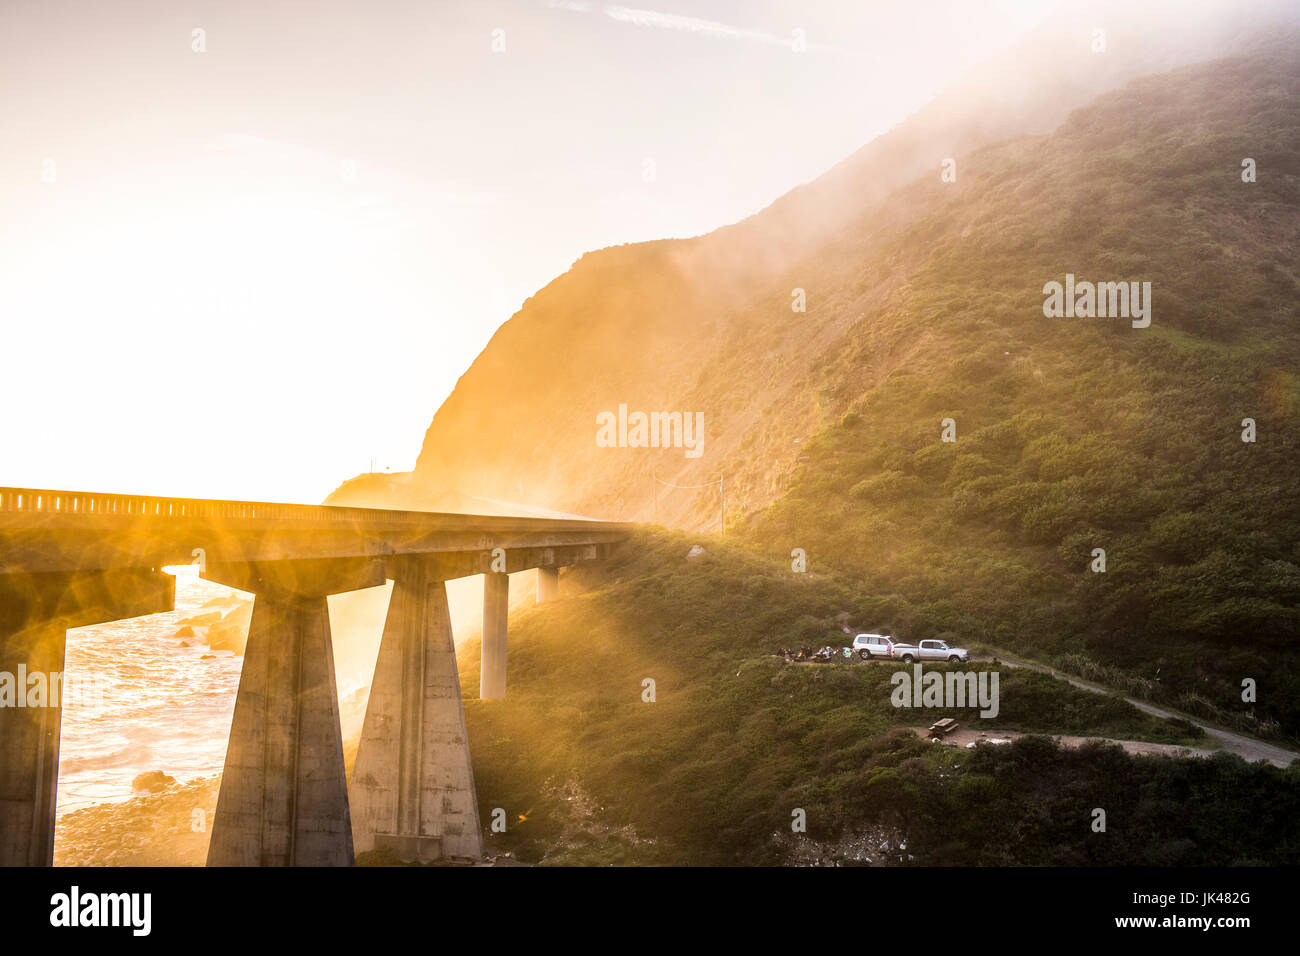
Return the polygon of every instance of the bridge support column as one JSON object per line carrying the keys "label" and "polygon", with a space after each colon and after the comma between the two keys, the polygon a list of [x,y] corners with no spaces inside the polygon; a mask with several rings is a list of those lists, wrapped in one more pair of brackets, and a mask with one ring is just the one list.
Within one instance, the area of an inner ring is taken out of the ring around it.
{"label": "bridge support column", "polygon": [[62,709],[47,697],[44,707],[17,706],[18,698],[29,699],[28,676],[39,674],[46,683],[45,695],[49,695],[48,679],[51,674],[63,674],[65,634],[63,623],[53,623],[0,637],[0,681],[13,682],[0,687],[0,866],[52,866],[53,858],[56,796]]}
{"label": "bridge support column", "polygon": [[208,866],[347,866],[354,861],[327,601],[325,594],[309,596],[272,588],[256,595],[207,861]]}
{"label": "bridge support column", "polygon": [[548,603],[557,600],[559,596],[559,567],[537,567],[537,595],[536,599],[538,604]]}
{"label": "bridge support column", "polygon": [[358,853],[385,847],[405,862],[429,862],[440,859],[479,859],[482,855],[482,836],[445,582],[434,577],[433,560],[413,556],[393,559],[394,584],[350,788],[354,841]]}
{"label": "bridge support column", "polygon": [[485,573],[484,580],[484,602],[481,657],[480,699],[500,699],[506,696],[508,595],[509,580],[508,573]]}
{"label": "bridge support column", "polygon": [[[62,710],[69,687],[64,670],[66,629],[170,610],[174,605],[174,578],[147,568],[110,571],[0,575],[0,866],[52,866],[53,859],[57,786]],[[75,675],[87,691],[95,675]]]}

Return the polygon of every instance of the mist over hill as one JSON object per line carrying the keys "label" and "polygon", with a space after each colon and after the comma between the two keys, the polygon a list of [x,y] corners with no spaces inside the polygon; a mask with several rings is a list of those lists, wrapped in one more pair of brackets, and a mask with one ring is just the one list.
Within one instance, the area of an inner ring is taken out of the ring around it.
{"label": "mist over hill", "polygon": [[[414,473],[357,477],[330,496],[334,503],[483,510],[470,496],[610,518],[650,520],[655,508],[649,472],[686,486],[726,474],[728,507],[742,514],[770,503],[786,489],[801,451],[794,443],[820,424],[818,402],[806,392],[810,374],[858,318],[878,312],[885,297],[908,284],[911,264],[890,247],[898,231],[920,213],[897,191],[920,178],[937,181],[941,160],[953,156],[959,164],[980,147],[1017,135],[1049,132],[1080,106],[1140,75],[1242,50],[1298,16],[1287,4],[1272,2],[1188,6],[1173,0],[1153,3],[1085,3],[1069,7],[894,129],[753,217],[698,238],[630,244],[589,253],[535,295],[498,331],[431,421]],[[599,448],[595,442],[595,416],[622,403],[639,410],[702,410],[708,435],[703,457]],[[716,524],[717,501],[673,494],[658,496],[660,521],[703,528]],[[829,274],[823,261],[848,243],[861,258],[846,274]],[[793,288],[807,290],[807,313],[791,315]],[[1105,24],[1106,52],[1092,52],[1092,30]],[[764,339],[752,338],[754,319],[763,319]],[[767,364],[745,365],[747,355]]]}
{"label": "mist over hill", "polygon": [[[756,548],[852,573],[879,599],[874,621],[914,638],[952,633],[1030,652],[1240,728],[1293,737],[1300,733],[1300,521],[1295,504],[1300,427],[1300,342],[1297,338],[1300,54],[1294,14],[1275,4],[1183,8],[1176,3],[1108,8],[1105,53],[1090,50],[1086,14],[1063,14],[892,132],[752,218],[704,237],[614,247],[584,256],[504,324],[433,419],[414,473],[345,482],[330,503],[482,511],[532,507],[715,531],[722,502],[713,481],[725,477],[728,531]],[[1092,282],[1151,282],[1150,321],[1044,316],[1044,284],[1069,276]],[[675,448],[600,447],[597,418],[620,409],[704,414],[700,457]],[[1242,706],[1242,679],[1259,682],[1258,703]],[[939,177],[946,158],[955,159],[955,181]],[[1256,182],[1243,181],[1244,159],[1255,161]],[[1249,418],[1257,440],[1241,440]]]}

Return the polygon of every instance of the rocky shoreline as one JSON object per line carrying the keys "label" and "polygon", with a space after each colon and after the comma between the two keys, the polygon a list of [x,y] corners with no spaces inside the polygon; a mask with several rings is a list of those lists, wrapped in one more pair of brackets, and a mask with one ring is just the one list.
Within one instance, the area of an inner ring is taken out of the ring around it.
{"label": "rocky shoreline", "polygon": [[55,866],[203,866],[206,860],[209,838],[219,790],[220,776],[214,776],[169,786],[157,792],[138,796],[121,803],[103,804],[65,814],[57,820],[54,859]]}

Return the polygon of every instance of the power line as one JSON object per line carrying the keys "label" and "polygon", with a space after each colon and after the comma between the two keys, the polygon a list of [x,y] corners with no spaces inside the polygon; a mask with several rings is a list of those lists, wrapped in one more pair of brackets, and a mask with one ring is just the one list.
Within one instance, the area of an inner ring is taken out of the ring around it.
{"label": "power line", "polygon": [[658,485],[680,490],[695,490],[712,487],[716,484],[720,491],[720,533],[725,534],[725,476],[721,475],[714,481],[692,485],[680,485],[658,478],[656,473],[652,470],[653,512],[653,521],[658,524]]}
{"label": "power line", "polygon": [[690,490],[711,487],[715,484],[721,484],[723,480],[721,477],[717,480],[702,484],[684,486],[665,481],[652,474],[652,478],[660,484],[677,489]]}

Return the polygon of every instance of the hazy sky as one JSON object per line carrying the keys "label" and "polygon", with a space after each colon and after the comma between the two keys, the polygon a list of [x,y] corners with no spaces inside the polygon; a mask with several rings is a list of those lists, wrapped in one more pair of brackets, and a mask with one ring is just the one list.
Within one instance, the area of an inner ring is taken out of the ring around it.
{"label": "hazy sky", "polygon": [[[313,502],[369,465],[412,468],[430,417],[498,325],[585,251],[628,241],[700,234],[755,212],[905,118],[944,87],[1048,14],[1051,0],[651,0],[626,6],[558,0],[87,2],[2,0],[0,21],[0,485]],[[800,29],[808,49],[791,49]],[[193,52],[198,28],[207,52]]]}

